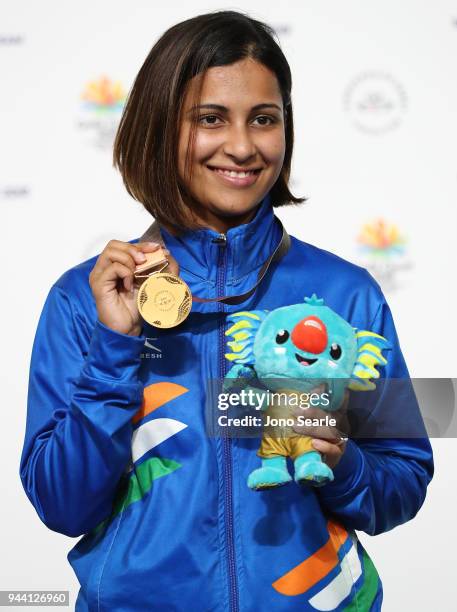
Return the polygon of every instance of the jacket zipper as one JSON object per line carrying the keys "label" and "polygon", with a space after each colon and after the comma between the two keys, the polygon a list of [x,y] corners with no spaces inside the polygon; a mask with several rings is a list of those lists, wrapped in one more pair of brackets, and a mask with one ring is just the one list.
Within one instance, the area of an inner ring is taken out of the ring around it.
{"label": "jacket zipper", "polygon": [[[226,533],[227,559],[229,583],[229,594],[230,608],[231,612],[239,612],[238,592],[234,543],[233,518],[233,499],[232,494],[233,484],[232,461],[232,442],[231,438],[221,437],[224,463],[223,466],[224,480],[224,502]],[[217,297],[224,296],[224,288],[226,277],[226,235],[221,233],[215,241],[220,245],[218,261],[217,278]],[[225,321],[223,316],[221,316],[218,332],[219,332],[219,372],[221,380],[225,375],[226,371],[226,364],[224,355],[225,335],[224,325]],[[224,312],[224,304],[218,302],[219,311]]]}

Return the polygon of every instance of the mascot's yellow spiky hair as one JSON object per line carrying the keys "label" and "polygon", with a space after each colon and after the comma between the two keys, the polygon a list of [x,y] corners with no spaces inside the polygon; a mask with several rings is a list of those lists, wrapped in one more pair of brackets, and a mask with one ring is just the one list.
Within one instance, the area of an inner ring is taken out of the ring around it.
{"label": "mascot's yellow spiky hair", "polygon": [[387,360],[381,353],[382,349],[390,348],[390,345],[384,337],[373,332],[367,331],[356,331],[356,337],[358,346],[357,353],[357,358],[354,366],[353,375],[353,380],[349,383],[348,388],[357,391],[365,391],[375,389],[375,385],[370,379],[380,377],[380,373],[375,367],[379,365],[383,366],[387,364]]}
{"label": "mascot's yellow spiky hair", "polygon": [[253,363],[253,342],[256,334],[262,322],[265,318],[268,312],[267,310],[255,310],[251,311],[241,311],[229,315],[228,320],[235,322],[224,334],[233,338],[233,340],[227,342],[227,346],[233,351],[224,355],[229,361],[233,361],[237,363]]}

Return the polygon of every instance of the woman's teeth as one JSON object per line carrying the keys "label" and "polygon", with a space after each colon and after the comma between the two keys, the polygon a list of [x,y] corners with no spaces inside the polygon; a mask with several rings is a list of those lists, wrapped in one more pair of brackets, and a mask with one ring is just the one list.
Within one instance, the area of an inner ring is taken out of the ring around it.
{"label": "woman's teeth", "polygon": [[252,175],[256,173],[256,171],[247,171],[240,172],[224,170],[217,168],[212,168],[212,170],[216,172],[230,177],[237,178],[245,178]]}

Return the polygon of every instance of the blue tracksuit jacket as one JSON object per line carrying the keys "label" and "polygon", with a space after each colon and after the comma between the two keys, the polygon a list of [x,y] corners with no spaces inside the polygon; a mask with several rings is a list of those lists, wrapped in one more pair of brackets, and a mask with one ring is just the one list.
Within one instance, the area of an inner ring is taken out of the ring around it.
{"label": "blue tracksuit jacket", "polygon": [[[71,537],[81,536],[67,556],[81,584],[75,610],[103,612],[158,611],[238,612],[328,610],[380,610],[382,598],[381,582],[372,561],[356,537],[355,529],[378,535],[414,517],[424,500],[433,472],[432,450],[426,436],[414,439],[350,439],[332,482],[320,488],[300,487],[293,482],[276,490],[254,492],[246,486],[248,474],[259,465],[257,438],[232,439],[208,437],[205,427],[205,391],[208,380],[222,377],[230,365],[226,362],[225,314],[239,310],[272,309],[301,301],[314,292],[355,327],[381,333],[393,346],[380,377],[408,378],[390,310],[377,283],[365,269],[291,236],[291,247],[283,259],[273,264],[256,292],[240,306],[196,302],[188,319],[176,328],[162,330],[145,325],[142,336],[134,338],[111,330],[99,321],[88,280],[96,256],[66,271],[51,287],[39,321],[31,357],[26,432],[20,464],[21,484],[42,521],[51,529]],[[259,270],[281,238],[268,194],[251,222],[228,230],[225,246],[216,240],[219,234],[207,228],[175,238],[163,229],[163,240],[180,265],[180,274],[195,295],[212,297],[242,293],[254,284]],[[414,419],[415,399],[402,397],[401,412]],[[380,415],[387,407],[383,394],[375,409]]]}

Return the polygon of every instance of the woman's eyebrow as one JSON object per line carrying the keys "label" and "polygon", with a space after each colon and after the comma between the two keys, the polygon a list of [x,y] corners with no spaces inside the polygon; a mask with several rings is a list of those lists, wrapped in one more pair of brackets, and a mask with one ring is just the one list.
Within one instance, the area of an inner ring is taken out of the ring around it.
{"label": "woman's eyebrow", "polygon": [[[189,109],[187,113],[200,109],[211,109],[218,110],[222,112],[228,112],[229,110],[228,108],[222,105],[210,103],[206,103],[208,104],[203,104],[194,106]],[[274,103],[261,103],[252,107],[251,111],[254,111],[266,108],[274,108],[280,111],[282,111],[281,107]]]}

